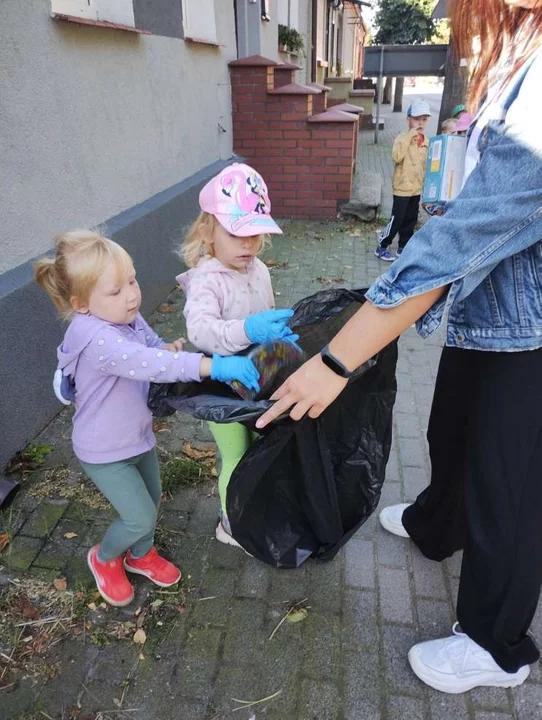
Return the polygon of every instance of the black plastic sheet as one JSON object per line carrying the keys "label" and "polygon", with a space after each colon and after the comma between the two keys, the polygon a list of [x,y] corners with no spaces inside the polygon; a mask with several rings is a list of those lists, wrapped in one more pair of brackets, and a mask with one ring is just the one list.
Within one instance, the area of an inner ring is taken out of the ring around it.
{"label": "black plastic sheet", "polygon": [[[233,536],[250,554],[275,567],[298,568],[309,556],[329,561],[375,510],[379,500],[391,444],[392,414],[396,391],[395,369],[397,358],[397,345],[395,341],[357,370],[340,396],[315,420],[308,418],[295,422],[286,417],[268,426],[251,446],[233,473],[228,489],[227,510]],[[226,385],[210,382],[151,388],[150,406],[153,410],[166,403],[178,410],[200,418],[217,422],[242,422],[253,429],[255,420],[271,405],[266,398],[247,401],[235,396]],[[319,292],[297,303],[290,325],[300,336],[299,344],[309,357],[320,351],[364,302],[364,290],[331,289]],[[268,393],[268,398],[284,379],[279,377]]]}

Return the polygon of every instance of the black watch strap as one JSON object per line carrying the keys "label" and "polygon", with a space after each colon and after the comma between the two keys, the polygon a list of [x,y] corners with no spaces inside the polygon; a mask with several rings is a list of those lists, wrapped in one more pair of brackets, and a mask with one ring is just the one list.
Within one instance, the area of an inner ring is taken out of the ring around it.
{"label": "black watch strap", "polygon": [[350,378],[354,372],[348,370],[341,361],[336,358],[330,351],[328,346],[326,345],[320,353],[323,363],[336,374],[344,378]]}

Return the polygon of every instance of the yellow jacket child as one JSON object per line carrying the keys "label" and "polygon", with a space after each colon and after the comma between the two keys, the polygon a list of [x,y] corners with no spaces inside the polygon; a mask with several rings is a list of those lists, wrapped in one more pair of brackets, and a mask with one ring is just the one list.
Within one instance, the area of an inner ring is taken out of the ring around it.
{"label": "yellow jacket child", "polygon": [[408,131],[399,135],[395,140],[392,152],[392,158],[395,164],[393,176],[393,204],[392,213],[389,223],[382,231],[374,254],[382,260],[392,262],[394,258],[388,249],[397,233],[399,234],[399,246],[395,257],[400,255],[413,234],[418,217],[420,198],[423,187],[428,146],[428,139],[423,132],[431,114],[429,106],[424,100],[413,102],[407,113]]}

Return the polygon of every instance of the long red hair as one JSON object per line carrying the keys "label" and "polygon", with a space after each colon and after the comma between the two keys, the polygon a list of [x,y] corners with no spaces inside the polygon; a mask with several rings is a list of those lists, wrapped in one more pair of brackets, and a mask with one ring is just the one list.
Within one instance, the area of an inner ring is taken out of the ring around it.
{"label": "long red hair", "polygon": [[[460,58],[466,58],[470,67],[474,60],[474,66],[469,85],[468,99],[471,110],[476,110],[487,89],[488,77],[492,69],[499,65],[508,49],[520,32],[526,32],[528,39],[527,44],[528,52],[515,59],[510,69],[510,76],[520,67],[541,42],[542,36],[542,0],[532,10],[507,5],[503,0],[449,0],[453,39]],[[473,47],[473,40],[479,39],[480,51],[476,56]]]}

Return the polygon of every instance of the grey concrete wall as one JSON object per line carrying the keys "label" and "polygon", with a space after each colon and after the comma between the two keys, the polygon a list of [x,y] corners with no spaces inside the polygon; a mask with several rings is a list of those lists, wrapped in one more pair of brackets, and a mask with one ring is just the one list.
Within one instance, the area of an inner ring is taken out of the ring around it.
{"label": "grey concrete wall", "polygon": [[[218,39],[224,46],[218,48],[187,43],[182,39],[90,27],[54,20],[49,17],[50,0],[1,0],[0,13],[0,274],[51,248],[51,239],[58,231],[78,226],[91,227],[175,184],[218,159],[232,156],[231,107],[228,62],[236,57],[234,12],[233,1],[215,0]],[[219,131],[219,121],[227,133]]]}
{"label": "grey concrete wall", "polygon": [[[62,338],[65,328],[48,297],[32,280],[32,262],[30,261],[0,276],[0,472],[11,455],[26,445],[52,418],[62,407],[55,398],[52,389],[52,378],[56,363],[56,348]],[[182,264],[174,254],[186,228],[198,213],[198,195],[202,185],[229,162],[218,161],[172,187],[106,221],[100,230],[124,246],[133,257],[143,295],[142,313],[146,313],[158,304],[175,284],[175,276]]]}

